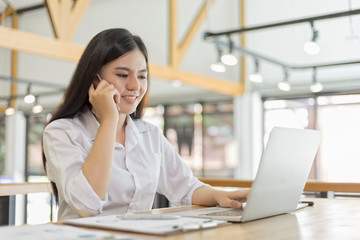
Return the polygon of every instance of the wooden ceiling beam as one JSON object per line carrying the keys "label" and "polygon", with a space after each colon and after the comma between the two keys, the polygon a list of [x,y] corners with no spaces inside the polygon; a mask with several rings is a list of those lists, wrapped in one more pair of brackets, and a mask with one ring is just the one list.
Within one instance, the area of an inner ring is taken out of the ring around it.
{"label": "wooden ceiling beam", "polygon": [[78,61],[85,47],[70,42],[59,39],[55,39],[43,36],[22,31],[0,26],[0,47],[8,49],[11,49],[38,55],[48,57],[69,61],[76,62]]}
{"label": "wooden ceiling beam", "polygon": [[[60,25],[59,27],[61,31],[60,34],[59,38],[63,40],[67,40],[71,42],[72,38],[70,35],[70,23],[71,25],[70,19],[73,2],[72,0],[58,0],[59,2],[59,10]],[[52,0],[51,0],[49,1],[54,1]]]}
{"label": "wooden ceiling beam", "polygon": [[151,63],[149,64],[150,72],[151,76],[171,81],[175,79],[181,80],[182,83],[197,87],[203,89],[209,90],[209,91],[223,94],[233,96],[243,93],[243,88],[240,84],[234,83],[224,79],[219,79],[210,77],[195,73],[184,71],[174,67],[169,67]]}
{"label": "wooden ceiling beam", "polygon": [[69,32],[72,39],[75,34],[75,33],[79,26],[84,14],[90,3],[90,0],[82,0],[80,1],[76,1],[71,11],[70,20],[70,30]]}
{"label": "wooden ceiling beam", "polygon": [[[11,69],[10,73],[12,78],[17,78],[18,74],[18,51],[13,49],[11,51]],[[12,28],[14,29],[18,29],[18,19],[19,21],[18,15],[14,9],[10,6],[7,6],[7,7],[4,12],[4,18],[10,17],[11,15],[12,19]],[[12,81],[10,88],[10,96],[16,96],[18,87],[17,83],[13,82]],[[10,106],[11,105],[14,109],[16,102],[16,98],[11,98]],[[0,113],[4,113],[7,107],[8,106],[0,106]],[[1,20],[0,18],[0,22],[1,24]]]}
{"label": "wooden ceiling beam", "polygon": [[[74,44],[70,42],[58,39],[54,39],[18,30],[11,29],[6,27],[0,26],[0,47],[29,53],[73,62],[77,62],[84,50],[83,46]],[[167,66],[163,66],[154,64],[150,64],[150,70],[151,76],[167,80],[181,79],[184,83],[215,92],[233,96],[235,94],[239,94],[239,92],[242,88],[238,84],[225,80],[213,78],[194,73],[191,73]]]}
{"label": "wooden ceiling beam", "polygon": [[[18,74],[18,51],[13,49],[11,51],[11,77],[16,78],[17,78]],[[18,29],[18,14],[14,11],[12,15],[12,28],[14,29]],[[16,96],[18,87],[17,83],[13,82],[11,84],[11,96]],[[16,98],[12,98],[11,102],[11,106],[14,108],[15,108],[16,100]]]}
{"label": "wooden ceiling beam", "polygon": [[64,40],[71,41],[75,33],[88,6],[91,0],[85,0],[77,1],[73,4],[73,0],[46,0],[46,4],[51,21],[55,37]]}
{"label": "wooden ceiling beam", "polygon": [[61,22],[60,15],[59,2],[56,0],[46,0],[46,7],[48,11],[48,14],[50,18],[54,33],[55,37],[58,38],[60,37],[61,29],[60,30]]}
{"label": "wooden ceiling beam", "polygon": [[[187,33],[183,40],[177,47],[178,52],[176,61],[177,63],[181,63],[181,62],[189,48],[191,44],[197,33],[198,33],[202,23],[203,23],[205,18],[206,18],[207,8],[207,1],[205,1]],[[210,4],[214,4],[215,0],[209,0]]]}
{"label": "wooden ceiling beam", "polygon": [[4,19],[5,19],[13,14],[15,11],[11,6],[7,6],[4,12]]}

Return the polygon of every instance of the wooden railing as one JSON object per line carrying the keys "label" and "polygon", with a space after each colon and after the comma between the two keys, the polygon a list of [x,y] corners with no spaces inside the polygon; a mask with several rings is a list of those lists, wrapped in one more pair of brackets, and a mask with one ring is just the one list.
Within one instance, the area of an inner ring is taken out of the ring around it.
{"label": "wooden railing", "polygon": [[[15,201],[16,195],[20,194],[39,193],[46,192],[51,193],[52,189],[50,183],[46,182],[37,183],[26,182],[22,183],[18,183],[0,184],[0,225],[15,225]],[[52,220],[52,207],[50,207],[50,214]]]}
{"label": "wooden railing", "polygon": [[[45,192],[52,192],[51,186],[49,182],[33,183],[26,182],[24,183],[20,183],[0,184],[0,196],[9,196],[19,194],[23,194]],[[305,186],[304,191],[325,192],[333,191],[337,192],[360,193],[360,183],[349,183],[343,182],[339,183],[335,182],[324,182],[308,181]],[[199,178],[199,180],[212,186],[225,187],[231,187],[250,188],[253,181],[249,180],[220,179],[212,178]]]}
{"label": "wooden railing", "polygon": [[[340,182],[342,183],[334,182],[324,182],[308,181],[305,186],[304,191],[315,192],[339,192],[356,193],[360,193],[360,183],[354,183]],[[231,187],[250,188],[253,181],[249,180],[242,180],[226,179],[204,178],[199,178],[199,180],[212,186],[225,187]]]}
{"label": "wooden railing", "polygon": [[46,182],[36,183],[25,182],[23,183],[18,183],[0,184],[0,196],[8,196],[20,194],[36,193],[45,192],[52,192],[51,186],[50,183]]}

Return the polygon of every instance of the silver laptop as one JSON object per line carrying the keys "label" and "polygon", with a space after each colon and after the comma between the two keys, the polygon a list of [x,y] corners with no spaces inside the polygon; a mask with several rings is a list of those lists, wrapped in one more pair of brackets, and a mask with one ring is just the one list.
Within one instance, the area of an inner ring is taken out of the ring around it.
{"label": "silver laptop", "polygon": [[258,170],[247,200],[242,209],[214,207],[205,208],[194,210],[172,213],[176,215],[192,217],[199,217],[231,221],[232,222],[244,222],[286,213],[293,211],[303,206],[298,204],[315,157],[321,139],[321,135],[320,131],[312,130],[274,127],[270,134],[266,148],[262,156]]}

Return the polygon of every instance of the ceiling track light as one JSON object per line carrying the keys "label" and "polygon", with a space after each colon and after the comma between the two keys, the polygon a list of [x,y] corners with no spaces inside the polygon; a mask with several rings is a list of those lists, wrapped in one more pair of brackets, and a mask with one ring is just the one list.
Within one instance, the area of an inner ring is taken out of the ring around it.
{"label": "ceiling track light", "polygon": [[289,76],[288,77],[288,72],[285,68],[284,71],[284,80],[279,82],[278,83],[277,85],[280,90],[285,91],[287,92],[291,90],[291,87],[288,80]]}
{"label": "ceiling track light", "polygon": [[233,53],[234,44],[230,36],[231,35],[227,35],[228,39],[228,53],[221,56],[221,62],[225,64],[226,65],[232,66],[236,65],[238,61],[234,54]]}
{"label": "ceiling track light", "polygon": [[254,63],[255,67],[255,71],[251,74],[249,75],[249,79],[250,81],[255,83],[259,83],[263,82],[263,78],[261,74],[260,75],[259,67],[259,63],[258,59],[255,59]]}
{"label": "ceiling track light", "polygon": [[27,93],[24,98],[24,102],[28,104],[34,103],[35,99],[35,96],[34,95],[30,93],[31,85],[31,83],[29,83],[27,89]]}
{"label": "ceiling track light", "polygon": [[8,100],[8,104],[6,109],[5,112],[6,115],[9,116],[13,115],[15,113],[15,109],[11,106],[12,98],[11,96]]}
{"label": "ceiling track light", "polygon": [[314,66],[313,71],[313,78],[312,83],[310,87],[311,92],[315,93],[318,92],[322,91],[323,89],[323,85],[317,81],[317,70]]}
{"label": "ceiling track light", "polygon": [[175,80],[172,80],[171,84],[173,88],[178,88],[182,86],[182,81],[178,79],[173,79]]}
{"label": "ceiling track light", "polygon": [[210,65],[211,70],[216,71],[214,72],[219,72],[221,73],[226,71],[225,65],[221,62],[222,50],[220,46],[218,45],[220,44],[216,44],[217,51],[218,55],[217,62]]}
{"label": "ceiling track light", "polygon": [[42,112],[43,110],[42,104],[41,106],[38,102],[38,97],[39,99],[38,95],[35,99],[35,102],[33,107],[32,108],[32,112],[36,114]]}
{"label": "ceiling track light", "polygon": [[311,41],[306,42],[303,47],[305,52],[310,55],[316,55],[320,52],[320,48],[318,44],[316,42],[318,38],[319,34],[318,35],[318,30],[315,29],[313,21],[311,21],[310,24],[312,31],[312,37]]}

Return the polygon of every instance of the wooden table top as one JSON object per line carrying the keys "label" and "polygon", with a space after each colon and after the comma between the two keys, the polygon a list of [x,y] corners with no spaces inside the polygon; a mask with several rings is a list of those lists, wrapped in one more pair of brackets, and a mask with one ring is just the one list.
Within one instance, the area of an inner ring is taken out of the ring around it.
{"label": "wooden table top", "polygon": [[[314,207],[308,207],[295,212],[253,221],[245,223],[234,223],[225,226],[197,231],[182,233],[166,236],[159,236],[116,231],[108,231],[110,232],[123,233],[136,236],[140,239],[188,240],[210,240],[235,239],[239,240],[243,239],[252,240],[265,239],[272,240],[287,239],[295,240],[300,239],[304,240],[335,239],[360,239],[360,199],[329,199],[311,198],[310,200],[315,202]],[[183,207],[178,207],[152,210],[153,213],[166,213],[199,208],[199,206],[185,206]]]}

